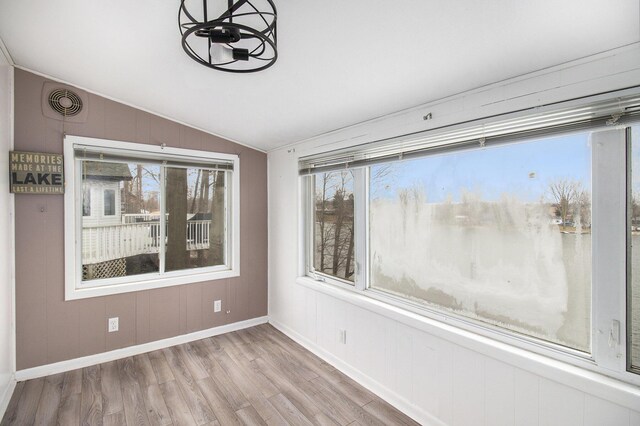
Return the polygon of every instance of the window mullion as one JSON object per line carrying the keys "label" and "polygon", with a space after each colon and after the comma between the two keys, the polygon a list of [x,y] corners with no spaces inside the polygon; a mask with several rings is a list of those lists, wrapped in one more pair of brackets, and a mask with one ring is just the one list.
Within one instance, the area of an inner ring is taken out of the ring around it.
{"label": "window mullion", "polygon": [[74,199],[73,203],[74,209],[74,221],[75,245],[74,243],[75,251],[74,255],[75,257],[75,279],[77,283],[82,283],[82,272],[83,268],[82,255],[82,229],[83,223],[82,208],[81,203],[77,201],[82,198],[78,192],[78,188],[82,189],[82,177],[83,162],[81,161],[74,160],[74,167],[73,184],[75,189],[74,192]]}
{"label": "window mullion", "polygon": [[626,156],[625,130],[620,129],[612,129],[592,133],[591,139],[593,156],[592,178],[593,182],[592,222],[593,238],[593,269],[592,292],[593,328],[592,354],[599,366],[616,371],[624,371],[626,346],[625,327],[626,241]]}
{"label": "window mullion", "polygon": [[166,192],[166,172],[165,166],[161,166],[160,171],[160,207],[159,234],[160,238],[159,243],[159,273],[164,275],[165,269],[165,262],[166,240]]}
{"label": "window mullion", "polygon": [[304,248],[299,257],[299,275],[305,276],[310,274],[312,270],[312,255],[313,246],[310,240],[312,235],[313,223],[313,218],[310,217],[312,194],[309,190],[310,182],[314,178],[311,176],[305,176],[300,179],[299,194],[299,220],[299,238],[300,246]]}
{"label": "window mullion", "polygon": [[303,178],[303,188],[302,186],[303,200],[302,213],[304,216],[305,225],[304,232],[304,245],[305,249],[304,268],[304,275],[311,274],[314,272],[314,234],[315,230],[314,215],[315,200],[314,185],[314,174]]}
{"label": "window mullion", "polygon": [[[224,174],[225,178],[224,195],[224,214],[225,218],[224,235],[225,240],[223,246],[224,251],[224,255],[223,264],[227,265],[231,268],[231,251],[229,250],[230,246],[229,242],[232,240],[231,235],[232,226],[229,197],[229,193],[230,189],[233,184],[230,178],[230,173],[226,172]],[[211,241],[211,234],[209,237],[209,241]]]}

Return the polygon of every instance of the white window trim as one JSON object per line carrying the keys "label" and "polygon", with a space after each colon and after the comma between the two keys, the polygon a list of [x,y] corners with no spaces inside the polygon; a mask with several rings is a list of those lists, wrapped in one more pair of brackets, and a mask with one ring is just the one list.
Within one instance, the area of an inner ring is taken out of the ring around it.
{"label": "white window trim", "polygon": [[[313,242],[310,234],[313,218],[313,192],[312,179],[308,176],[302,176],[299,195],[302,223],[301,247],[305,248],[304,253],[300,253],[300,274],[297,283],[308,286],[313,282],[353,294],[363,295],[373,303],[382,302],[391,311],[401,310],[408,313],[417,314],[503,343],[611,377],[635,385],[640,386],[640,375],[626,371],[627,342],[626,337],[626,169],[626,142],[615,146],[599,147],[597,138],[592,147],[592,220],[594,232],[592,236],[592,329],[590,354],[520,334],[443,310],[427,307],[376,289],[368,288],[368,253],[362,253],[363,243],[368,250],[368,220],[363,224],[356,223],[356,242],[355,261],[358,267],[354,285],[346,284],[343,280],[324,274],[311,273]],[[354,181],[355,218],[368,218],[367,191],[367,173],[357,172]],[[592,132],[606,134],[605,139],[615,132],[624,133],[624,129],[633,124],[625,124],[603,128],[594,128]],[[613,319],[620,324],[619,344],[610,347],[609,334]],[[611,217],[611,205],[621,206],[615,217]]]}
{"label": "white window trim", "polygon": [[[65,135],[64,143],[65,195],[64,194],[65,225],[65,300],[72,300],[153,289],[198,282],[236,277],[240,276],[240,161],[238,155],[211,152],[133,143],[102,139]],[[227,204],[229,211],[227,215],[227,265],[168,272],[143,274],[111,279],[103,285],[95,286],[83,286],[81,278],[82,261],[81,257],[82,207],[82,191],[77,191],[79,177],[76,172],[74,150],[76,144],[87,146],[127,151],[134,157],[138,155],[142,159],[147,155],[159,154],[193,158],[232,161],[234,170],[231,174],[230,191],[231,202]]]}
{"label": "white window trim", "polygon": [[[365,290],[364,285],[368,274],[365,267],[359,260],[366,254],[361,252],[366,245],[367,231],[367,224],[355,223],[354,237],[355,241],[354,251],[355,271],[352,281],[314,270],[313,266],[314,244],[311,230],[307,228],[306,224],[313,223],[315,210],[313,180],[310,178],[302,180],[301,193],[302,209],[304,217],[302,225],[302,232],[305,236],[303,243],[305,248],[303,264],[304,275],[312,277],[316,281],[329,283],[347,289]],[[354,212],[354,218],[364,214],[368,215],[367,211],[366,198],[363,191],[366,191],[366,186],[364,169],[354,169]]]}

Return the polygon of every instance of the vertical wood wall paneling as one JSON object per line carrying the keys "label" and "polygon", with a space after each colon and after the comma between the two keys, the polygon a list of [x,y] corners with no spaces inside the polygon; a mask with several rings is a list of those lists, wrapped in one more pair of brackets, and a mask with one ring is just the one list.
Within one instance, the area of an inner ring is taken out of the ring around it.
{"label": "vertical wood wall paneling", "polygon": [[[269,206],[272,213],[269,218],[269,311],[271,319],[319,350],[333,355],[365,377],[378,377],[379,372],[368,370],[377,366],[357,361],[351,355],[363,352],[370,340],[349,337],[362,326],[356,322],[360,315],[351,313],[341,325],[338,313],[346,304],[349,311],[361,309],[340,299],[297,284],[299,247],[298,218],[297,163],[298,157],[423,130],[429,126],[444,125],[613,90],[640,83],[640,44],[617,51],[499,83],[435,103],[324,135],[297,145],[269,152]],[[614,426],[640,425],[640,408],[622,407],[595,399],[585,392],[557,383],[525,370],[531,366],[539,366],[534,360],[515,365],[461,348],[456,337],[446,341],[412,328],[394,319],[384,318],[385,326],[377,330],[373,351],[385,353],[387,374],[378,383],[397,401],[406,401],[408,409],[416,408],[430,391],[431,385],[425,382],[431,379],[436,380],[438,409],[423,410],[422,423],[431,424],[434,417],[448,425],[467,424],[493,424],[500,416],[512,416],[514,425],[573,424],[603,424]],[[422,353],[427,352],[430,347],[437,353],[437,372],[434,378],[423,376],[431,374],[430,369],[420,365]],[[362,343],[362,348],[347,348],[347,357],[339,352],[336,335],[338,327],[345,327],[348,337],[347,346]],[[433,112],[434,120],[426,124],[420,118],[427,112]]]}
{"label": "vertical wood wall paneling", "polygon": [[[119,317],[119,332],[106,333],[106,350],[108,351],[134,345],[136,344],[136,300],[137,298],[135,293],[128,294],[119,294],[105,297],[106,311],[106,317],[109,318]],[[107,328],[106,323],[103,327]]]}
{"label": "vertical wood wall paneling", "polygon": [[496,426],[502,426],[513,425],[515,421],[514,413],[515,407],[514,397],[515,389],[514,367],[490,358],[486,358],[484,363],[485,377],[484,385],[485,403],[485,420],[486,424]]}
{"label": "vertical wood wall paneling", "polygon": [[141,291],[136,293],[136,344],[142,344],[150,341],[150,314],[149,291]]}
{"label": "vertical wood wall paneling", "polygon": [[539,380],[538,376],[520,369],[514,369],[514,384],[515,388],[514,397],[514,408],[515,424],[525,426],[533,426],[538,425],[539,413]]}
{"label": "vertical wood wall paneling", "polygon": [[[41,105],[42,87],[46,79],[21,70],[15,70],[15,150],[62,153],[64,129],[67,134],[157,145],[163,143],[175,147],[241,154],[241,276],[232,280],[220,280],[168,288],[64,302],[64,255],[63,197],[54,195],[16,195],[16,288],[17,366],[19,370],[174,336],[267,314],[267,241],[266,154],[92,94],[88,95],[88,115],[85,123],[69,123],[43,117]],[[107,334],[107,318],[118,316],[120,331]],[[213,314],[213,300],[223,300],[223,312]],[[224,313],[231,304],[235,305],[230,316]]]}
{"label": "vertical wood wall paneling", "polygon": [[[625,424],[631,421],[631,413],[629,409],[590,395],[585,395],[584,416],[584,426],[593,426],[609,424]],[[634,423],[628,423],[631,425]]]}
{"label": "vertical wood wall paneling", "polygon": [[[64,303],[64,289],[60,287],[59,283],[64,281],[64,250],[48,250],[46,254],[46,311],[47,334],[49,338],[47,342],[46,363],[53,363],[66,359],[69,349],[78,350],[79,346],[79,336],[75,330],[79,320],[79,313],[77,304]],[[64,237],[64,225],[61,218],[57,218],[56,223],[49,223],[45,228],[46,236],[42,244],[44,248],[56,246]],[[56,211],[62,208],[63,197],[48,196],[47,211]]]}
{"label": "vertical wood wall paneling", "polygon": [[[16,262],[16,304],[21,300],[28,300],[30,304],[24,309],[16,309],[16,341],[17,363],[18,369],[25,365],[40,365],[47,363],[47,342],[43,337],[47,332],[48,325],[46,319],[46,269],[42,267],[33,267],[33,262],[45,258],[45,247],[42,243],[34,245],[20,239],[19,235],[34,232],[44,236],[45,231],[40,209],[45,205],[38,195],[26,195],[22,197],[15,197],[16,210],[22,213],[15,218],[16,245],[15,243],[16,258],[31,259],[31,262]],[[50,197],[48,194],[41,197]]]}
{"label": "vertical wood wall paneling", "polygon": [[[309,289],[305,289],[309,294],[305,296],[308,322],[315,318],[313,332],[316,337],[315,341],[331,354],[344,360],[379,383],[446,424],[457,425],[590,425],[640,425],[640,413],[547,379],[433,336],[400,323],[385,323],[382,317],[366,310]],[[339,329],[347,329],[347,344],[339,343]],[[310,324],[305,324],[304,331],[310,330]],[[341,382],[338,387],[348,385]],[[372,406],[370,410],[379,410]]]}
{"label": "vertical wood wall paneling", "polygon": [[585,398],[585,394],[577,390],[549,380],[541,378],[539,382],[539,411],[539,423],[541,426],[548,425],[561,424],[567,426],[580,425],[584,425]]}

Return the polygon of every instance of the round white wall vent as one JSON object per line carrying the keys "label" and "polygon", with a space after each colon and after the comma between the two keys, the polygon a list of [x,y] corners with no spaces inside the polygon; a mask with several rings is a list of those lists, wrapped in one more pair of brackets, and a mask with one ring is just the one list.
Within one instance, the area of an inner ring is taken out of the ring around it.
{"label": "round white wall vent", "polygon": [[48,104],[56,112],[65,117],[71,117],[75,116],[81,112],[83,107],[82,99],[74,92],[70,90],[62,88],[58,88],[51,91],[48,96]]}

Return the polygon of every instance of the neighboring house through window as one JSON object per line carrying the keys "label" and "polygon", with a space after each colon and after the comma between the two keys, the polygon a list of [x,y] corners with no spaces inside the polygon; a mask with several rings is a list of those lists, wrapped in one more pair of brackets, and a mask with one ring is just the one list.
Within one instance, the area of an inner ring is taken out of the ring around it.
{"label": "neighboring house through window", "polygon": [[75,236],[68,235],[66,242],[67,263],[66,267],[67,281],[66,290],[67,300],[234,276],[238,276],[239,238],[238,220],[239,202],[239,158],[233,155],[142,145],[113,141],[67,136],[65,140],[65,156],[68,188],[65,203],[65,219],[69,227],[75,230]]}

